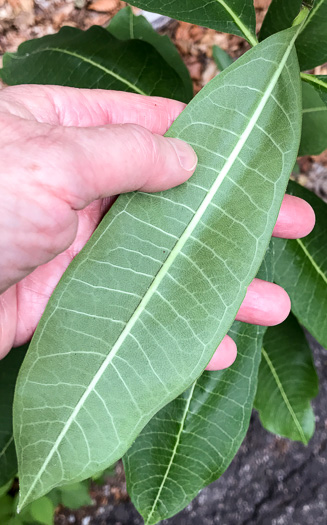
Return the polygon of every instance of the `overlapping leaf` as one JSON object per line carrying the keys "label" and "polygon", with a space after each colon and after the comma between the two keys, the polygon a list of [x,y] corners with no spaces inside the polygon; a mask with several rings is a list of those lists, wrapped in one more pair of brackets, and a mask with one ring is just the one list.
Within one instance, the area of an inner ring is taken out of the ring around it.
{"label": "overlapping leaf", "polygon": [[4,82],[10,85],[25,83],[52,84],[83,88],[97,88],[129,91],[141,94],[161,96],[189,102],[189,93],[180,77],[176,72],[164,59],[152,45],[138,40],[121,41],[117,39],[104,29],[98,26],[94,26],[85,32],[75,28],[65,27],[56,34],[25,42],[21,45],[16,53],[8,53],[4,56],[2,69],[0,75]]}
{"label": "overlapping leaf", "polygon": [[259,40],[263,40],[271,35],[280,31],[286,29],[291,26],[294,19],[295,19],[299,12],[302,4],[302,0],[272,0],[270,4],[261,28],[259,36]]}
{"label": "overlapping leaf", "polygon": [[282,325],[268,328],[264,337],[262,352],[262,358],[259,370],[258,387],[255,402],[255,407],[259,412],[260,419],[264,427],[268,430],[282,436],[301,441],[306,445],[313,434],[315,425],[314,414],[310,402],[318,393],[318,378],[314,366],[311,351],[301,327],[291,314]]}
{"label": "overlapping leaf", "polygon": [[[302,31],[297,41],[296,46],[301,70],[306,70],[311,69],[326,62],[327,58],[327,41],[326,37],[327,31],[327,0],[315,0],[313,7],[305,23]],[[289,3],[293,3],[293,0]]]}
{"label": "overlapping leaf", "polygon": [[232,323],[250,282],[256,273],[268,244],[298,148],[301,123],[301,100],[298,64],[294,48],[297,29],[292,29],[269,38],[251,50],[207,85],[175,122],[169,131],[170,136],[186,140],[194,146],[199,158],[197,171],[190,181],[178,188],[154,195],[137,193],[120,196],[90,241],[69,267],[51,298],[36,331],[17,383],[14,410],[15,437],[19,460],[22,505],[47,492],[56,485],[81,480],[104,468],[121,456],[155,413],[187,388],[199,376]]}
{"label": "overlapping leaf", "polygon": [[161,35],[156,32],[144,16],[135,16],[130,7],[126,7],[118,12],[111,21],[108,29],[111,34],[115,37],[122,40],[136,39],[143,40],[153,46],[164,59],[176,72],[181,78],[185,87],[186,96],[184,98],[184,102],[187,96],[187,102],[189,102],[193,96],[193,87],[190,75],[185,64],[173,43],[167,35]]}
{"label": "overlapping leaf", "polygon": [[18,372],[26,352],[27,346],[14,349],[0,362],[0,487],[8,483],[17,473],[17,462],[13,435],[12,418],[12,409],[14,394],[14,390]]}
{"label": "overlapping leaf", "polygon": [[321,97],[317,92],[312,85],[302,82],[303,108],[302,133],[299,151],[299,156],[308,155],[318,155],[327,149],[327,107],[322,100]]}
{"label": "overlapping leaf", "polygon": [[245,436],[248,426],[255,394],[264,328],[235,322],[230,332],[238,347],[238,356],[236,362],[229,369],[218,372],[206,372],[184,393],[161,410],[148,424],[124,457],[124,463],[127,481],[127,488],[134,504],[143,517],[146,525],[152,525],[175,514],[184,508],[198,493],[201,489],[221,476],[232,460]]}
{"label": "overlapping leaf", "polygon": [[214,45],[212,50],[213,58],[215,61],[220,71],[222,71],[228,67],[233,63],[233,60],[228,53],[216,45]]}
{"label": "overlapping leaf", "polygon": [[327,349],[327,325],[326,321],[327,301],[327,248],[326,243],[327,205],[313,193],[293,182],[289,183],[288,192],[308,201],[314,209],[316,216],[316,226],[310,235],[302,239],[294,240],[274,239],[275,259],[275,281],[285,288],[292,300],[292,310],[298,319],[314,336],[323,346]]}
{"label": "overlapping leaf", "polygon": [[[260,360],[264,328],[235,322],[229,334],[238,346],[237,360],[229,369],[217,372],[204,372],[188,390],[157,413],[145,428],[124,457],[124,463],[129,493],[136,507],[145,519],[146,525],[153,524],[176,513],[185,507],[197,494],[201,489],[216,479],[225,471],[238,449],[247,431],[257,384],[258,367]],[[259,278],[272,281],[273,277],[272,249],[269,249],[258,274]]]}
{"label": "overlapping leaf", "polygon": [[132,5],[142,8],[146,10],[161,14],[180,20],[212,28],[219,31],[236,34],[245,38],[253,45],[257,42],[255,34],[255,13],[253,4],[253,0],[209,0],[205,2],[201,0],[133,0]]}
{"label": "overlapping leaf", "polygon": [[316,90],[319,94],[323,102],[327,105],[327,75],[311,75],[302,73],[301,76],[302,80],[312,85]]}

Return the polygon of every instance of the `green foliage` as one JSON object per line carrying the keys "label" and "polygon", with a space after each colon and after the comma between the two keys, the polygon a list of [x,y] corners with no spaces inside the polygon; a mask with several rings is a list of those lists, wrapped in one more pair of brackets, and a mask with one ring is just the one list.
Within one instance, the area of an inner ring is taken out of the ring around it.
{"label": "green foliage", "polygon": [[11,488],[12,482],[8,486],[4,487],[4,491],[0,491],[0,521],[1,525],[33,525],[38,524],[53,525],[55,508],[60,504],[65,506],[73,510],[85,505],[92,505],[92,500],[89,494],[89,489],[90,481],[88,480],[82,482],[63,486],[55,489],[47,495],[33,501],[17,515],[17,498],[6,494],[7,491]]}
{"label": "green foliage", "polygon": [[299,12],[302,4],[302,0],[272,0],[270,4],[259,34],[259,39],[263,40],[273,34],[286,29],[291,26],[294,19],[295,19]]}
{"label": "green foliage", "polygon": [[281,326],[268,328],[264,337],[262,352],[262,358],[259,370],[258,387],[254,406],[259,412],[261,422],[266,429],[276,434],[301,441],[306,445],[314,432],[315,421],[310,402],[318,393],[318,379],[314,366],[311,351],[301,328],[294,316],[290,316]]}
{"label": "green foliage", "polygon": [[314,209],[316,216],[316,226],[310,235],[302,239],[291,240],[279,239],[273,239],[275,254],[275,279],[277,283],[285,288],[292,300],[292,310],[302,325],[306,327],[323,346],[327,349],[327,325],[326,321],[327,301],[327,248],[326,241],[327,205],[313,193],[293,182],[289,182],[288,193],[306,199]]}
{"label": "green foliage", "polygon": [[[135,193],[119,198],[84,249],[68,269],[49,302],[20,373],[15,398],[15,439],[19,457],[22,513],[16,515],[16,499],[5,494],[17,469],[11,422],[13,389],[23,353],[15,349],[0,365],[0,399],[4,404],[0,416],[0,486],[0,524],[53,523],[53,509],[60,503],[72,508],[91,504],[88,476],[99,478],[99,472],[124,454],[129,493],[148,525],[171,516],[188,504],[198,491],[224,473],[246,433],[254,398],[263,425],[270,431],[307,443],[315,426],[310,402],[317,392],[317,379],[307,343],[294,316],[266,333],[264,328],[234,323],[230,333],[238,344],[239,356],[230,370],[201,373],[231,324],[248,286],[264,256],[299,145],[301,130],[301,83],[294,43],[303,69],[327,61],[327,0],[316,0],[308,19],[301,25],[267,38],[271,34],[291,25],[300,9],[300,1],[273,0],[260,33],[261,44],[257,46],[253,0],[141,0],[133,3],[146,9],[245,37],[255,47],[235,62],[215,45],[212,54],[222,72],[200,92],[167,133],[190,143],[199,155],[197,173],[181,187],[154,195]],[[122,90],[142,94],[164,96],[189,102],[193,89],[188,71],[171,41],[155,32],[144,17],[135,17],[129,7],[116,14],[107,30],[95,26],[86,32],[66,27],[57,34],[21,44],[17,53],[5,54],[1,76],[8,84],[33,83]],[[295,317],[327,347],[326,309],[327,301],[326,204],[306,190],[291,182],[288,191],[309,201],[315,209],[318,224],[308,239],[292,240],[274,239],[257,277],[278,282],[289,292]],[[327,77],[303,74],[303,121],[300,154],[318,154],[326,145]]]}
{"label": "green foliage", "polygon": [[219,46],[215,45],[212,50],[213,54],[213,58],[215,61],[217,65],[219,70],[222,71],[228,67],[233,63],[233,59],[231,58],[229,54],[219,47]]}
{"label": "green foliage", "polygon": [[313,7],[305,23],[302,31],[298,39],[296,45],[301,71],[311,69],[326,62],[327,54],[327,41],[326,37],[327,31],[327,0],[315,0]]}
{"label": "green foliage", "polygon": [[327,107],[322,100],[320,95],[317,92],[312,85],[302,82],[303,110],[302,133],[299,151],[299,156],[310,155],[318,155],[324,151],[327,147]]}
{"label": "green foliage", "polygon": [[59,487],[53,490],[49,495],[52,501],[57,505],[60,503],[70,509],[77,509],[82,506],[88,505],[92,505],[92,500],[89,493],[89,487],[90,483],[89,480]]}
{"label": "green foliage", "polygon": [[310,75],[302,73],[301,76],[302,80],[309,83],[310,84],[314,87],[319,94],[323,102],[327,105],[327,75]]}
{"label": "green foliage", "polygon": [[188,390],[157,413],[143,431],[125,456],[124,461],[128,491],[136,508],[143,515],[146,525],[152,525],[175,514],[184,508],[197,494],[200,490],[220,476],[226,469],[233,458],[245,436],[249,423],[256,387],[264,328],[235,322],[230,332],[238,347],[238,359],[229,369],[217,372],[205,372]]}
{"label": "green foliage", "polygon": [[221,31],[238,35],[244,37],[254,46],[257,42],[255,34],[255,13],[252,0],[215,0],[207,2],[200,0],[133,0],[132,5],[154,12],[169,16],[177,19],[207,27]]}
{"label": "green foliage", "polygon": [[14,390],[18,372],[24,357],[28,346],[27,345],[15,349],[6,356],[0,363],[0,488],[10,482],[17,473],[17,464],[12,425],[12,407],[14,394]]}
{"label": "green foliage", "polygon": [[176,71],[177,75],[181,77],[185,88],[185,94],[183,101],[189,102],[193,96],[193,87],[189,72],[175,46],[167,35],[161,36],[155,31],[145,17],[141,16],[135,16],[130,7],[126,7],[118,12],[112,20],[108,28],[109,32],[115,37],[122,40],[135,39],[142,40],[152,45],[168,64]]}
{"label": "green foliage", "polygon": [[[25,42],[19,48],[17,53],[8,53],[4,56],[3,67],[0,73],[4,82],[11,85],[25,83],[52,84],[83,88],[97,88],[118,90],[134,92],[139,94],[154,95],[176,99],[187,102],[189,98],[189,92],[181,78],[168,64],[152,45],[140,40],[131,40],[125,41],[119,40],[104,29],[98,26],[93,26],[87,31],[83,31],[69,27],[64,27],[56,34]],[[151,67],[146,66],[150,63]]]}
{"label": "green foliage", "polygon": [[[194,99],[169,130],[169,135],[186,140],[194,146],[199,158],[197,173],[181,187],[161,194],[149,195],[137,193],[120,197],[85,248],[74,260],[52,296],[36,332],[20,373],[16,388],[14,428],[18,455],[22,506],[60,484],[68,477],[73,482],[83,479],[116,460],[125,452],[153,414],[187,388],[201,373],[228,329],[241,303],[248,285],[256,273],[268,244],[291,170],[295,162],[300,134],[300,86],[298,65],[293,45],[298,29],[291,29],[272,37],[254,48],[216,78]],[[255,74],[258,61],[262,64],[260,79]],[[269,151],[269,161],[261,155]],[[285,92],[285,81],[290,89]]]}

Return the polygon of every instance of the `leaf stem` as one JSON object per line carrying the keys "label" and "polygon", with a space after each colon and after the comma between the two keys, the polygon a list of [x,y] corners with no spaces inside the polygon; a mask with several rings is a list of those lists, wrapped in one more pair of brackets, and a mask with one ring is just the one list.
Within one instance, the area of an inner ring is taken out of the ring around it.
{"label": "leaf stem", "polygon": [[302,80],[312,85],[315,85],[320,87],[325,91],[327,91],[327,82],[325,82],[318,78],[316,76],[311,74],[301,73],[300,75]]}
{"label": "leaf stem", "polygon": [[309,14],[310,10],[309,8],[304,6],[304,7],[301,8],[301,10],[293,22],[292,27],[302,24],[307,18]]}

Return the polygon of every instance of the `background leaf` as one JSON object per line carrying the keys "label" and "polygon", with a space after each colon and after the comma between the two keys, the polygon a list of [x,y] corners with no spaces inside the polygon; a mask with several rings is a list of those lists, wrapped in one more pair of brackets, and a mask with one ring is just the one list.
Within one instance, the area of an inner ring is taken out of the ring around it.
{"label": "background leaf", "polygon": [[262,25],[259,36],[260,41],[265,39],[273,34],[288,28],[292,25],[292,23],[298,14],[301,8],[302,0],[272,0],[270,4]]}
{"label": "background leaf", "polygon": [[299,151],[299,156],[310,155],[318,155],[327,149],[327,107],[324,103],[319,95],[312,85],[302,82],[303,108],[302,133]]}
{"label": "background leaf", "polygon": [[17,473],[17,461],[13,436],[12,417],[12,409],[14,394],[14,390],[18,372],[26,352],[28,344],[22,347],[13,349],[3,360],[0,360],[0,486],[7,484]]}
{"label": "background leaf", "polygon": [[54,521],[54,506],[52,502],[48,497],[44,496],[44,497],[32,502],[29,507],[29,512],[34,521],[46,525],[52,525]]}
{"label": "background leaf", "polygon": [[315,0],[314,5],[305,23],[302,31],[297,40],[296,46],[301,70],[308,70],[313,68],[326,62],[327,58],[327,41],[326,37],[327,31],[327,0]]}
{"label": "background leaf", "polygon": [[295,29],[274,36],[252,49],[200,91],[169,130],[169,136],[186,140],[194,146],[199,158],[197,171],[190,181],[175,189],[156,194],[136,193],[120,196],[87,245],[74,260],[53,294],[37,329],[17,383],[14,414],[15,438],[19,457],[22,505],[57,485],[84,479],[117,460],[121,456],[155,413],[187,388],[199,376],[230,326],[267,248],[290,173],[295,161],[300,135],[301,105],[299,70],[293,43],[296,36]]}
{"label": "background leaf", "polygon": [[273,239],[275,254],[275,281],[287,290],[292,302],[292,310],[298,319],[326,349],[327,347],[327,325],[326,321],[327,301],[327,248],[326,243],[327,205],[318,197],[308,190],[291,181],[288,188],[288,193],[302,198],[308,201],[314,209],[316,216],[316,226],[310,235],[302,239],[295,240]]}
{"label": "background leaf", "polygon": [[144,16],[135,16],[130,7],[126,7],[118,12],[111,21],[107,29],[114,37],[122,40],[137,39],[142,40],[152,45],[164,59],[176,72],[178,76],[182,79],[185,89],[185,96],[188,102],[193,98],[193,87],[191,78],[189,72],[176,47],[167,35],[161,35],[156,32]]}
{"label": "background leaf", "polygon": [[184,508],[198,493],[204,487],[218,478],[227,468],[244,438],[248,427],[256,388],[263,332],[264,328],[235,322],[230,332],[238,347],[238,356],[236,362],[227,370],[216,372],[204,372],[192,387],[156,414],[140,435],[124,457],[124,464],[127,481],[127,488],[134,504],[144,518],[146,525],[152,525],[175,514]]}
{"label": "background leaf", "polygon": [[255,34],[255,13],[252,0],[211,0],[204,2],[201,0],[133,0],[132,5],[157,13],[188,22],[207,27],[220,31],[235,34],[244,37],[253,45],[257,42]]}
{"label": "background leaf", "polygon": [[89,481],[85,482],[81,482],[70,485],[65,486],[58,489],[60,491],[61,495],[60,499],[62,504],[71,509],[77,509],[82,506],[87,505],[92,505],[92,500],[89,493]]}
{"label": "background leaf", "polygon": [[[223,474],[237,451],[247,431],[257,384],[258,368],[261,356],[261,349],[265,328],[234,322],[229,334],[237,344],[238,354],[235,363],[226,370],[214,372],[204,372],[187,391],[158,412],[145,428],[124,457],[124,462],[128,491],[136,507],[149,525],[173,515],[185,507],[197,494],[200,490]],[[273,254],[270,246],[258,273],[258,278],[273,281]]]}
{"label": "background leaf", "polygon": [[219,70],[222,71],[228,67],[233,63],[233,60],[228,53],[215,44],[212,49],[213,58],[215,61],[217,65]]}
{"label": "background leaf", "polygon": [[97,88],[119,90],[171,98],[187,102],[189,95],[180,77],[176,72],[150,44],[137,40],[122,41],[117,39],[104,29],[98,26],[93,26],[87,31],[83,31],[69,27],[64,27],[56,34],[25,42],[19,46],[17,53],[5,53],[3,60],[3,68],[0,72],[1,77],[6,84],[13,85],[24,83],[51,84],[83,88]]}
{"label": "background leaf", "polygon": [[0,498],[0,519],[2,524],[7,525],[7,524],[14,514],[15,512],[14,503],[14,499],[9,496],[5,495],[1,497]]}
{"label": "background leaf", "polygon": [[293,440],[300,440],[306,445],[313,434],[315,425],[314,414],[310,402],[318,393],[318,378],[314,366],[311,351],[301,327],[294,316],[290,315],[286,321],[278,326],[268,328],[264,337],[262,352],[262,358],[259,370],[258,387],[254,406],[258,410],[261,422],[266,429],[277,434]]}
{"label": "background leaf", "polygon": [[327,75],[311,75],[302,73],[301,76],[302,80],[309,83],[310,84],[315,88],[324,103],[327,105]]}

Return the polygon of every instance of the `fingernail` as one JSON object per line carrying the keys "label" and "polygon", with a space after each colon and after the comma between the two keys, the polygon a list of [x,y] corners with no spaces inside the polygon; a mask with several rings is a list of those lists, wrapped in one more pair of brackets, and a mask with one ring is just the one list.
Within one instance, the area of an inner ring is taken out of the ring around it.
{"label": "fingernail", "polygon": [[197,164],[198,160],[197,156],[192,147],[185,142],[179,139],[171,138],[167,138],[172,145],[178,157],[181,167],[185,170],[190,172],[194,171]]}

